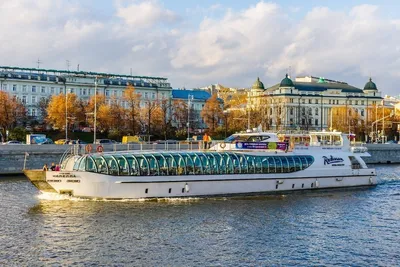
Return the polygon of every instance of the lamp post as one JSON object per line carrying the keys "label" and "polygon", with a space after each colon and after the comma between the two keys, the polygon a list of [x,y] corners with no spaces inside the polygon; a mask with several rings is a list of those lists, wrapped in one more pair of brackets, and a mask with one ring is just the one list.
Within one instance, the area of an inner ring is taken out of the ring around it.
{"label": "lamp post", "polygon": [[96,141],[96,134],[97,118],[97,75],[95,78],[95,82],[94,97],[95,95],[94,100],[94,128],[93,126],[94,132],[94,138],[93,142],[95,145]]}
{"label": "lamp post", "polygon": [[68,105],[67,107],[68,103],[68,97],[66,85],[66,80],[62,81],[64,82],[65,96],[65,139],[67,142],[68,138]]}
{"label": "lamp post", "polygon": [[194,95],[190,94],[188,96],[188,114],[187,129],[187,134],[188,142],[190,139],[190,112],[191,104],[193,100],[193,96]]}
{"label": "lamp post", "polygon": [[321,93],[321,132],[323,129],[323,93]]}
{"label": "lamp post", "polygon": [[223,112],[225,120],[225,138],[227,138],[227,132],[228,124],[227,120],[228,112],[229,111],[225,110]]}

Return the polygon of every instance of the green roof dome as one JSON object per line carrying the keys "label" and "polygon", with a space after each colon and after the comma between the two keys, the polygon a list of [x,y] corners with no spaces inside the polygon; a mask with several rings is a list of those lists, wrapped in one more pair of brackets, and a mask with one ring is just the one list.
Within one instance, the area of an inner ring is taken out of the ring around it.
{"label": "green roof dome", "polygon": [[264,84],[260,81],[259,76],[256,81],[253,83],[252,88],[253,89],[260,89],[264,90],[265,88],[264,89]]}
{"label": "green roof dome", "polygon": [[294,87],[294,85],[291,79],[289,77],[288,79],[288,74],[286,74],[286,77],[281,81],[280,86],[281,87]]}
{"label": "green roof dome", "polygon": [[369,82],[366,83],[364,87],[364,90],[378,90],[375,83],[373,82],[372,81],[372,77],[371,79],[370,77]]}

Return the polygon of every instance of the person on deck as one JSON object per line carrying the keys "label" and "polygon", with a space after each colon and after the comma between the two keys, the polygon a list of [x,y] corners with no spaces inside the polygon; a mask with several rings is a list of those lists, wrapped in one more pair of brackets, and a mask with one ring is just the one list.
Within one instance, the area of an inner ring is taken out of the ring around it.
{"label": "person on deck", "polygon": [[47,164],[44,164],[43,169],[43,171],[48,171],[48,167]]}
{"label": "person on deck", "polygon": [[208,143],[209,137],[207,133],[206,132],[203,136],[203,148],[206,149],[207,149],[208,145]]}
{"label": "person on deck", "polygon": [[50,169],[51,171],[55,171],[55,167],[56,168],[54,161],[51,165]]}

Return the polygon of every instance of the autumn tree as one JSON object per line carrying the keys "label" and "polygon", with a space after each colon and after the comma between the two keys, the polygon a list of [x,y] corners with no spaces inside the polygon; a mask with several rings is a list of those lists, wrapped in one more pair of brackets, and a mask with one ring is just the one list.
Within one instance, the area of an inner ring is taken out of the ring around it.
{"label": "autumn tree", "polygon": [[126,116],[129,126],[128,126],[131,130],[134,135],[138,132],[138,124],[139,126],[138,120],[140,113],[140,103],[141,95],[138,93],[136,93],[135,89],[132,85],[128,85],[123,93],[123,98],[127,105],[126,112]]}
{"label": "autumn tree", "polygon": [[172,107],[171,103],[169,99],[163,99],[159,101],[158,100],[157,110],[156,108],[155,116],[155,120],[156,124],[158,120],[159,124],[159,127],[160,125],[162,136],[163,134],[164,139],[167,139],[167,135],[169,134],[171,127],[172,118],[171,113],[171,107]]}
{"label": "autumn tree", "polygon": [[151,134],[152,119],[157,109],[158,103],[157,101],[151,101],[149,100],[145,102],[145,106],[141,111],[140,118],[140,122],[143,130],[147,129],[146,131],[149,139]]}
{"label": "autumn tree", "polygon": [[[85,113],[87,120],[88,124],[94,126],[94,118],[95,104],[96,106],[96,114],[97,112],[96,119],[96,127],[102,123],[102,125],[106,125],[100,121],[103,119],[102,115],[99,123],[99,115],[100,107],[105,106],[106,104],[105,96],[102,94],[98,94],[96,95],[91,96],[85,108]],[[102,109],[103,111],[107,109]]]}
{"label": "autumn tree", "polygon": [[221,107],[221,104],[218,98],[217,99],[217,94],[213,94],[206,102],[202,111],[201,112],[201,116],[207,125],[213,135],[217,127],[219,122],[223,117],[223,111]]}
{"label": "autumn tree", "polygon": [[76,121],[81,120],[83,115],[82,104],[81,106],[80,101],[76,95],[72,93],[68,93],[67,97],[63,94],[57,95],[53,95],[48,105],[47,112],[47,117],[46,121],[54,126],[58,128],[64,128],[66,124],[66,118],[68,122],[67,128]]}
{"label": "autumn tree", "polygon": [[179,129],[183,128],[187,125],[188,119],[188,107],[187,103],[183,100],[181,99],[177,99],[172,101],[172,115],[174,119],[177,123],[177,128]]}
{"label": "autumn tree", "polygon": [[15,127],[17,122],[26,116],[26,110],[23,104],[18,101],[15,97],[11,97],[8,93],[0,91],[0,123],[1,133],[4,138],[7,131]]}

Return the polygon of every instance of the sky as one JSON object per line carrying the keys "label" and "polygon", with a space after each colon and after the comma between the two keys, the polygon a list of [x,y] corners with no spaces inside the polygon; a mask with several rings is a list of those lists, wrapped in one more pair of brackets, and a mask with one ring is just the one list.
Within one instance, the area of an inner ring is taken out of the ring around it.
{"label": "sky", "polygon": [[303,1],[290,0],[272,1],[229,1],[151,0],[147,1],[133,0],[14,0],[0,2],[1,19],[0,26],[0,66],[37,67],[40,59],[40,68],[77,70],[78,63],[80,70],[125,74],[144,76],[167,77],[173,88],[196,88],[218,83],[230,87],[250,87],[259,76],[266,88],[280,82],[289,71],[292,77],[310,75],[348,82],[354,86],[362,88],[371,76],[380,91],[385,95],[399,96],[400,92],[398,85],[400,77],[400,0],[371,1],[367,0]]}

